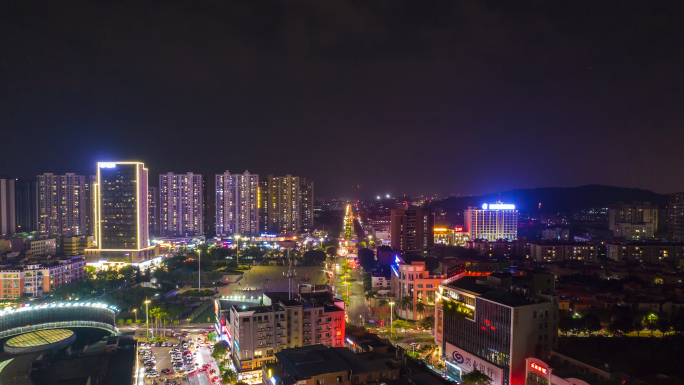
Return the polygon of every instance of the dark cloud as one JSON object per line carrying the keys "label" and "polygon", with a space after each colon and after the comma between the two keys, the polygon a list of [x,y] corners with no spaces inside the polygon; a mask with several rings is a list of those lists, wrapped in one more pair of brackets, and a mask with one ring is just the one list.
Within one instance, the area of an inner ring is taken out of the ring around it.
{"label": "dark cloud", "polygon": [[684,58],[681,2],[436,1],[112,2],[63,1],[59,2],[4,2],[0,8],[0,172],[24,177],[45,172],[92,172],[96,161],[107,157],[145,160],[152,173],[194,171],[211,175],[224,170],[303,175],[317,180],[317,192],[328,197],[348,194],[352,185],[364,185],[363,193],[477,193],[507,188],[605,183],[667,192],[684,189],[683,78]]}

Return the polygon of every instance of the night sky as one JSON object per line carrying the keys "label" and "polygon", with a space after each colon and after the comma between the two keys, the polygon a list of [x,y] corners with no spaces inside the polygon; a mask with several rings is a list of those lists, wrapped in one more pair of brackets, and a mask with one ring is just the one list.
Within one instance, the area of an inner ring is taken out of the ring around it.
{"label": "night sky", "polygon": [[159,173],[189,171],[211,175],[225,171],[301,175],[315,180],[318,197],[373,196],[380,194],[478,194],[526,187],[571,186],[594,183],[643,188],[663,193],[684,190],[684,1],[509,1],[482,1],[243,1],[130,1],[3,1],[0,10],[0,174],[26,178],[43,172],[92,174],[98,160],[142,160],[149,166],[151,185],[157,184]]}

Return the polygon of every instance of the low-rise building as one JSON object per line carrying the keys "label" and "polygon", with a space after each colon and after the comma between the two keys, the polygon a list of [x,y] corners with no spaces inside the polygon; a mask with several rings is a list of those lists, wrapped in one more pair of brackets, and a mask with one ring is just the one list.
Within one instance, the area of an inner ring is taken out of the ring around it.
{"label": "low-rise building", "polygon": [[[391,280],[391,292],[396,302],[397,309],[402,317],[409,320],[418,320],[424,316],[434,313],[435,301],[435,294],[442,280],[447,279],[446,275],[438,274],[434,274],[426,269],[425,261],[412,261],[408,264],[400,257],[396,257],[395,261],[391,266],[392,271]],[[407,306],[400,303],[404,297],[409,297],[411,300]],[[418,303],[422,303],[424,307],[424,311],[420,312],[417,307]]]}
{"label": "low-rise building", "polygon": [[380,292],[381,291],[389,291],[391,287],[391,278],[386,277],[384,273],[375,273],[375,272],[371,274],[371,280],[372,288],[376,289]]}
{"label": "low-rise building", "polygon": [[617,261],[623,260],[653,263],[664,262],[673,262],[677,263],[684,258],[684,243],[654,242],[611,242],[606,245],[607,257],[612,260]]}
{"label": "low-rise building", "polygon": [[31,239],[29,238],[13,238],[11,242],[13,252],[24,252],[26,256],[40,256],[53,255],[57,253],[56,243],[56,239],[52,238]]}
{"label": "low-rise building", "polygon": [[654,238],[654,232],[655,224],[650,222],[648,223],[640,223],[636,224],[628,223],[616,223],[613,232],[613,237],[636,241],[645,240]]}
{"label": "low-rise building", "polygon": [[35,297],[39,297],[60,287],[66,285],[70,285],[74,283],[85,279],[86,275],[85,271],[86,263],[85,259],[81,256],[71,256],[73,257],[62,258],[54,260],[32,261],[23,265],[10,267],[0,270],[0,298],[5,299],[15,299],[20,297],[25,294]]}
{"label": "low-rise building", "polygon": [[217,319],[221,337],[227,340],[231,346],[233,362],[237,370],[238,380],[252,384],[262,383],[261,370],[264,364],[274,362],[274,354],[284,349],[319,344],[332,347],[344,347],[345,329],[345,311],[336,305],[331,293],[325,292],[296,294],[297,300],[289,300],[287,293],[265,293],[263,299],[264,306],[238,306],[228,301],[216,300]]}
{"label": "low-rise building", "polygon": [[493,241],[485,239],[476,239],[470,240],[465,243],[465,247],[476,251],[478,255],[493,258],[504,257],[508,258],[514,256],[528,256],[530,252],[530,242],[523,238],[519,238],[514,240],[497,240]]}
{"label": "low-rise building", "polygon": [[63,253],[66,255],[84,255],[86,249],[94,246],[94,236],[74,236],[72,237],[64,237],[62,242]]}
{"label": "low-rise building", "polygon": [[550,228],[542,230],[542,240],[561,241],[569,241],[570,237],[570,230],[566,228]]}
{"label": "low-rise building", "polygon": [[538,262],[571,261],[593,262],[597,262],[598,246],[593,242],[532,242],[530,245],[530,254],[531,258]]}
{"label": "low-rise building", "polygon": [[327,384],[350,385],[357,385],[381,382],[398,379],[400,374],[400,368],[389,358],[355,354],[347,348],[332,348],[321,344],[303,347],[287,349],[275,354],[276,362],[264,366],[262,376],[264,380],[263,385],[322,385]]}

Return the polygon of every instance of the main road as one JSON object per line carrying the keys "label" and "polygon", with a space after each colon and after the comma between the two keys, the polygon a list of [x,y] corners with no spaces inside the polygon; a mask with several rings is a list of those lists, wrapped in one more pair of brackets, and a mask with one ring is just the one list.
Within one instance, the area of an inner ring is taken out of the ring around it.
{"label": "main road", "polygon": [[[350,283],[348,287],[349,299],[349,305],[347,308],[347,321],[353,324],[362,324],[362,322],[368,322],[369,313],[365,296],[362,277],[362,270],[359,265],[356,269],[352,269]],[[335,286],[335,293],[340,297],[347,299],[347,288],[342,283],[341,278],[343,274],[342,267],[344,260],[343,256],[335,259],[336,266],[334,269],[333,285]]]}

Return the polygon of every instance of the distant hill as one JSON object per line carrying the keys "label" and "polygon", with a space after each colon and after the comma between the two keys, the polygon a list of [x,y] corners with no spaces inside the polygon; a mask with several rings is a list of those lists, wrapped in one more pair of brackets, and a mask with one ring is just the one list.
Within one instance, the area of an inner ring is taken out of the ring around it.
{"label": "distant hill", "polygon": [[[622,202],[647,201],[664,208],[669,198],[667,194],[660,194],[647,190],[599,185],[586,185],[577,187],[563,188],[542,188],[513,190],[480,196],[458,197],[451,197],[440,201],[432,202],[430,206],[441,207],[446,211],[455,211],[462,210],[469,206],[480,206],[484,203],[492,203],[498,201],[515,204],[518,209],[524,212],[538,212],[545,213],[564,212],[579,209],[598,207],[606,207],[611,204]],[[538,208],[541,202],[541,209]]]}

